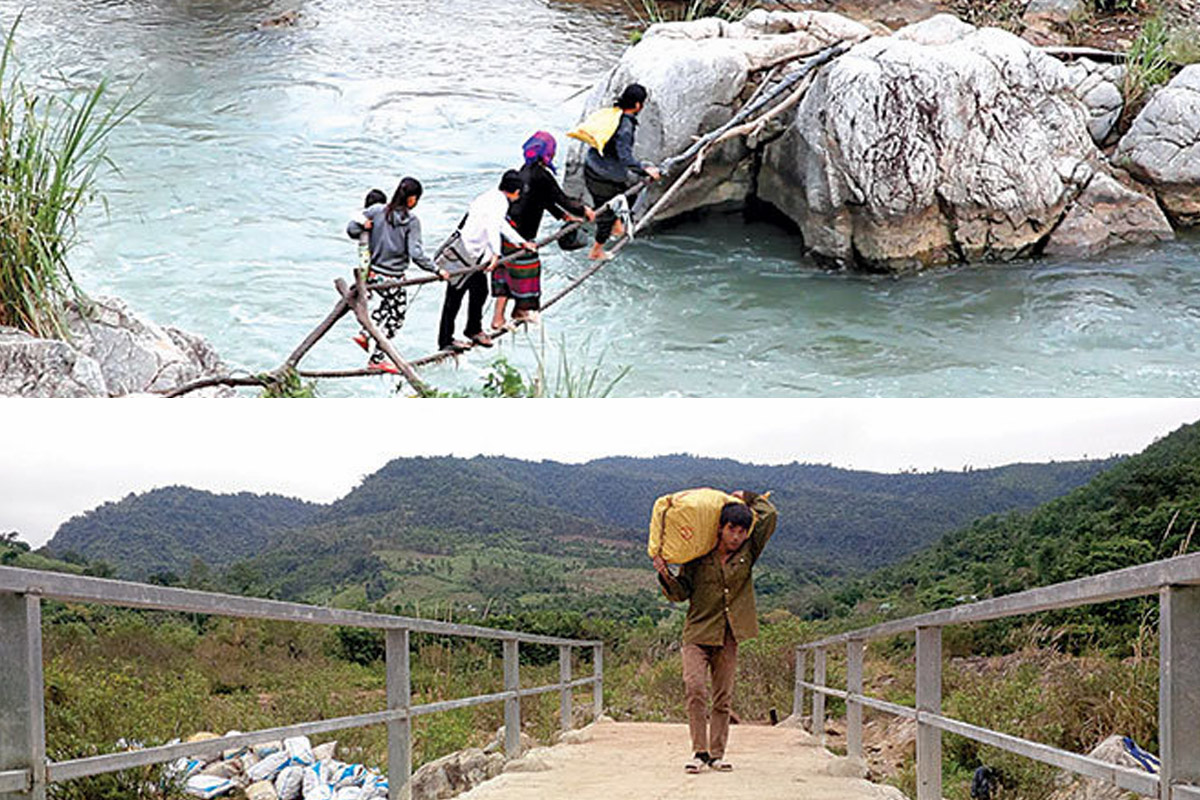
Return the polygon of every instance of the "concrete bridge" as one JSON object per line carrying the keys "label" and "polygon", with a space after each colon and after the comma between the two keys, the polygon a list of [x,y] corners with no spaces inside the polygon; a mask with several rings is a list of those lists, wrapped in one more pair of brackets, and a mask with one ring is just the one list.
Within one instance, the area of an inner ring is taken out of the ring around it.
{"label": "concrete bridge", "polygon": [[580,732],[581,743],[534,749],[521,760],[528,763],[529,770],[507,772],[457,797],[461,800],[614,800],[629,798],[641,800],[684,800],[691,798],[710,800],[793,800],[903,800],[904,795],[892,787],[874,784],[855,775],[860,771],[845,758],[833,756],[805,731],[786,722],[777,726],[737,725],[731,728],[727,758],[734,766],[733,772],[721,773],[709,770],[697,775],[685,774],[683,765],[690,755],[688,727],[682,724],[613,722],[603,719]]}
{"label": "concrete bridge", "polygon": [[[810,701],[813,737],[794,727],[738,726],[732,733],[728,757],[736,768],[730,773],[685,774],[681,766],[689,754],[686,727],[603,721],[603,643],[370,613],[4,567],[0,567],[0,800],[45,800],[50,783],[208,754],[290,736],[320,734],[369,725],[386,725],[388,732],[388,797],[401,800],[411,794],[413,718],[486,703],[505,705],[505,754],[546,770],[508,773],[471,791],[470,798],[552,798],[615,800],[622,798],[803,798],[807,800],[897,797],[895,791],[856,778],[863,753],[863,710],[870,708],[915,722],[917,800],[942,800],[942,734],[949,732],[1158,800],[1200,800],[1200,554],[1191,554],[884,623],[798,646],[792,720],[805,713]],[[387,707],[378,711],[232,735],[204,742],[172,744],[55,762],[47,758],[43,699],[41,602],[48,598],[77,602],[380,629],[386,633]],[[1152,595],[1159,599],[1159,752],[1162,768],[1156,772],[1116,765],[981,727],[942,715],[943,627]],[[498,639],[503,643],[503,692],[414,705],[410,675],[410,633]],[[916,707],[887,702],[864,694],[863,661],[866,641],[905,634],[916,634]],[[590,689],[594,724],[575,737],[591,741],[521,754],[521,698],[547,693],[559,694],[562,730],[572,728],[574,691]],[[559,682],[535,687],[521,684],[519,647],[524,643],[558,646]],[[823,749],[827,696],[845,700],[847,759],[837,760]],[[844,657],[845,688],[827,686],[827,660]],[[573,668],[585,665],[590,654],[590,676],[574,677]]]}

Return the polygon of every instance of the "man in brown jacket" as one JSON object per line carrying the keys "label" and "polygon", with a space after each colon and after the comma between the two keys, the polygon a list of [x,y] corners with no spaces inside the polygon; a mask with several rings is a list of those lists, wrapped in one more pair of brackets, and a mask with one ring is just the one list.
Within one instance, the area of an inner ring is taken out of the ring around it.
{"label": "man in brown jacket", "polygon": [[[653,561],[666,597],[673,602],[690,601],[682,636],[682,660],[686,702],[694,757],[684,766],[688,773],[698,773],[706,766],[719,771],[731,771],[732,765],[724,759],[729,724],[739,642],[753,638],[759,632],[751,570],[776,527],[777,513],[767,496],[741,491],[733,493],[746,503],[727,503],[721,511],[717,546],[712,551],[683,565],[675,577],[660,556]],[[712,711],[709,717],[706,679],[710,672],[712,684]]]}

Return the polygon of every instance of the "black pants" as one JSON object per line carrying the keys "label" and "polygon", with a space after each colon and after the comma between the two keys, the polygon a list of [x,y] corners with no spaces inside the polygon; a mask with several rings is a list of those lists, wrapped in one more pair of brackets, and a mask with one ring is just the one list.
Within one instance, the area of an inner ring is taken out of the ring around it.
{"label": "black pants", "polygon": [[469,293],[467,321],[464,333],[469,339],[482,331],[482,317],[483,309],[488,297],[488,281],[486,273],[481,271],[470,274],[458,288],[452,283],[447,284],[439,328],[438,347],[443,348],[451,344],[453,340],[455,323],[465,294]]}
{"label": "black pants", "polygon": [[[585,170],[585,185],[593,200],[593,207],[598,209],[613,198],[622,193],[628,188],[625,184],[613,182],[600,177],[589,170]],[[609,208],[597,214],[595,219],[596,227],[596,242],[603,244],[609,240],[613,226],[616,221],[616,216]]]}

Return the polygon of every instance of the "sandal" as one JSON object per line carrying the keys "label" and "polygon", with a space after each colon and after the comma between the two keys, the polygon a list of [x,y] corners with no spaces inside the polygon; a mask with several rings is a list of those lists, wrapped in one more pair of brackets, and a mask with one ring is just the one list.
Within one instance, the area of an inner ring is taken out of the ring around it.
{"label": "sandal", "polygon": [[489,335],[481,331],[472,336],[471,338],[474,343],[486,348],[489,348],[493,346],[493,340]]}
{"label": "sandal", "polygon": [[733,770],[733,765],[721,758],[714,758],[709,761],[708,766],[715,771],[728,772]]}
{"label": "sandal", "polygon": [[689,774],[699,774],[705,766],[705,761],[698,756],[694,757],[684,765],[685,772]]}
{"label": "sandal", "polygon": [[393,374],[399,374],[399,369],[390,360],[374,359],[368,361],[367,370],[382,372]]}

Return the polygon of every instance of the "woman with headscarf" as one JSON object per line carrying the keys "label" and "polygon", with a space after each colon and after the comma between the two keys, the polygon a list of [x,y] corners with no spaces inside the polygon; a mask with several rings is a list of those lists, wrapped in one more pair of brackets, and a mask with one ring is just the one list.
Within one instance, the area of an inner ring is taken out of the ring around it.
{"label": "woman with headscarf", "polygon": [[[518,171],[524,185],[519,197],[510,205],[508,217],[514,228],[528,241],[536,240],[543,215],[547,211],[557,219],[573,221],[594,219],[594,212],[580,200],[565,194],[555,177],[556,140],[549,132],[538,131],[523,144],[524,166]],[[505,309],[510,296],[514,302],[513,319],[530,319],[540,308],[541,282],[541,268],[539,252],[517,248],[506,241],[502,243],[504,257],[516,255],[508,264],[496,268],[492,274],[492,293],[496,300],[492,328],[499,330],[505,325]]]}

